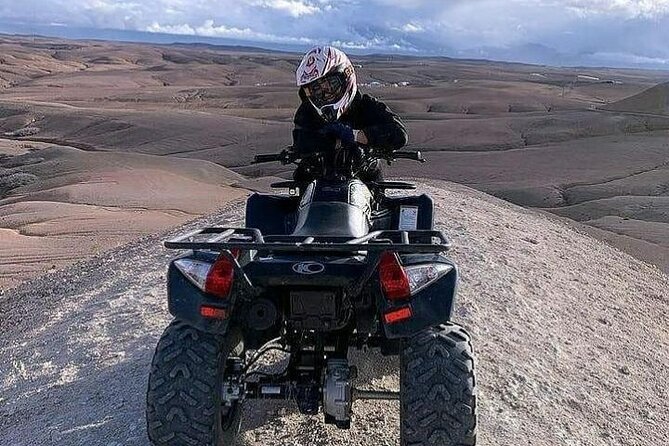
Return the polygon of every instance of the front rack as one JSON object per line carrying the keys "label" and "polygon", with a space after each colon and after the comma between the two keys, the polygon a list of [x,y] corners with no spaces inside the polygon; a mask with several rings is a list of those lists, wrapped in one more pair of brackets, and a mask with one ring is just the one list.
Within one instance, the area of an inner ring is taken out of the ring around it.
{"label": "front rack", "polygon": [[221,251],[234,249],[249,250],[292,252],[336,252],[340,253],[366,251],[371,252],[393,251],[399,253],[437,253],[447,251],[451,248],[450,242],[441,231],[425,230],[404,231],[400,230],[377,230],[359,238],[328,236],[263,235],[260,230],[252,228],[207,227],[179,236],[164,243],[168,249],[183,249]]}

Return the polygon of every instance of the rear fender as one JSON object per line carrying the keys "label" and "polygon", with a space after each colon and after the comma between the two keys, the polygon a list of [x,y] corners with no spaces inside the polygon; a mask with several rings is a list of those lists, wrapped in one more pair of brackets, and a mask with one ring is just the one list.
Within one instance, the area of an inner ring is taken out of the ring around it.
{"label": "rear fender", "polygon": [[[173,316],[202,331],[214,334],[225,334],[229,324],[234,298],[239,290],[234,285],[229,298],[224,300],[206,293],[201,290],[182,274],[172,261],[168,267],[167,284],[168,309]],[[225,310],[228,317],[222,320],[205,318],[200,315],[200,308],[203,304]],[[180,258],[188,257],[213,263],[216,259],[216,255],[199,253],[195,254],[191,253]]]}
{"label": "rear fender", "polygon": [[[383,326],[386,337],[390,339],[408,337],[426,328],[449,322],[451,318],[457,290],[458,273],[457,268],[451,261],[440,255],[415,255],[409,259],[403,258],[404,265],[410,265],[422,263],[444,263],[454,267],[451,271],[406,300],[390,301],[384,298],[379,290],[377,302],[380,321]],[[407,306],[411,308],[412,316],[405,320],[393,323],[386,323],[383,316],[387,313]],[[380,283],[377,289],[380,289]]]}

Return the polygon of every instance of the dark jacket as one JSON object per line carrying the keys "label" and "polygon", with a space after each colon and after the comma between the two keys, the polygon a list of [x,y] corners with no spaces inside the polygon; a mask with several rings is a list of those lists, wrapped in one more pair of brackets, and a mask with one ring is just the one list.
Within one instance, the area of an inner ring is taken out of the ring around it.
{"label": "dark jacket", "polygon": [[[362,130],[369,141],[369,146],[379,149],[390,151],[397,150],[407,144],[408,137],[406,129],[400,118],[383,103],[368,95],[357,92],[349,108],[342,116],[339,121],[357,130]],[[333,143],[330,139],[325,137],[319,132],[326,123],[300,91],[302,102],[297,111],[294,118],[295,128],[293,132],[293,149],[300,153],[307,153],[328,148]]]}

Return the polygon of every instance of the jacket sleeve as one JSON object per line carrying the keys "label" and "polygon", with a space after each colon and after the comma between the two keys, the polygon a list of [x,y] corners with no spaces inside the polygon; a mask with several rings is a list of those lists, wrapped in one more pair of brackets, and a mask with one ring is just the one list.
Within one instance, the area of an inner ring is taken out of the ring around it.
{"label": "jacket sleeve", "polygon": [[398,115],[393,112],[382,102],[368,96],[366,98],[368,102],[365,112],[369,118],[369,125],[362,129],[369,142],[370,146],[384,150],[391,151],[398,150],[407,144],[408,138],[406,127]]}
{"label": "jacket sleeve", "polygon": [[303,154],[324,149],[332,144],[332,140],[319,133],[322,126],[322,122],[320,122],[320,118],[308,103],[303,102],[298,108],[294,117],[293,142],[293,150]]}

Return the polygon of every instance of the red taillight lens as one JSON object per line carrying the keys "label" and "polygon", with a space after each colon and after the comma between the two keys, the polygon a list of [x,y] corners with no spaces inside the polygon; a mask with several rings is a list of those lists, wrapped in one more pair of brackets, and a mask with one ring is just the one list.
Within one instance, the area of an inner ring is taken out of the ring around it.
{"label": "red taillight lens", "polygon": [[221,298],[226,298],[229,294],[232,287],[234,276],[234,266],[230,260],[227,257],[221,256],[214,264],[208,272],[205,283],[205,292]]}
{"label": "red taillight lens", "polygon": [[379,265],[380,282],[383,293],[386,298],[391,300],[402,299],[409,297],[411,293],[410,285],[408,277],[400,262],[396,253],[392,252],[385,252],[381,257]]}

